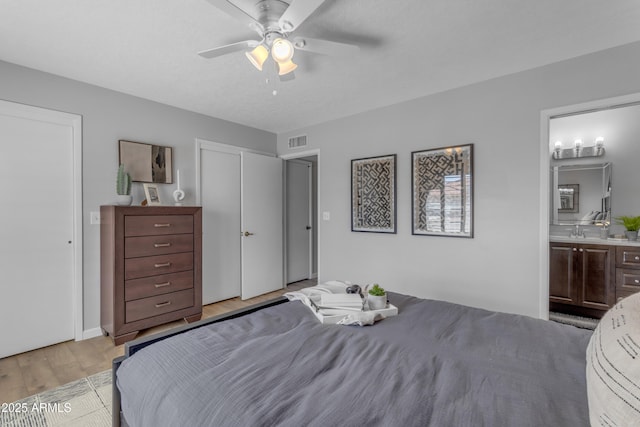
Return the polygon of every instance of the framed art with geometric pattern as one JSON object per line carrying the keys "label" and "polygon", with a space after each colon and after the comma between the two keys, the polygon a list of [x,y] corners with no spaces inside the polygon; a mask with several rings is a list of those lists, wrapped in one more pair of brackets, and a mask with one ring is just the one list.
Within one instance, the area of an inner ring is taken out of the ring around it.
{"label": "framed art with geometric pattern", "polygon": [[463,145],[418,151],[412,152],[412,234],[417,235],[464,237],[473,238],[473,144]]}
{"label": "framed art with geometric pattern", "polygon": [[396,233],[396,154],[351,160],[351,176],[352,184],[351,188],[352,208],[351,221],[352,231],[357,232]]}

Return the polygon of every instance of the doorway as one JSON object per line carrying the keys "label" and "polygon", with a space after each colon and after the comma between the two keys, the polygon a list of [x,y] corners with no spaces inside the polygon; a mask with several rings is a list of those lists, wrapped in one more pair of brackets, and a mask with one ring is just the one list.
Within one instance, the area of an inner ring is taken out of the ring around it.
{"label": "doorway", "polygon": [[317,277],[317,252],[315,242],[317,241],[316,230],[317,226],[316,219],[317,179],[317,156],[290,160],[285,163],[286,167],[285,182],[285,194],[286,236],[285,245],[286,283],[288,284]]}
{"label": "doorway", "polygon": [[2,287],[0,334],[3,338],[0,358],[69,340],[82,338],[82,263],[81,116],[4,101],[0,101],[0,151],[0,180],[7,184],[4,188],[4,198],[12,207],[0,210],[0,270],[3,274]]}
{"label": "doorway", "polygon": [[[634,205],[636,198],[627,196],[633,193],[636,180],[628,178],[637,169],[633,163],[637,157],[636,142],[639,130],[632,131],[638,118],[626,121],[634,126],[623,125],[623,120],[613,120],[611,115],[631,107],[637,110],[640,103],[640,93],[541,111],[540,172],[540,266],[539,317],[545,319],[549,318],[550,276],[550,238],[561,233],[568,235],[567,226],[562,224],[550,224],[552,218],[551,207],[552,200],[551,183],[551,154],[556,148],[556,140],[561,150],[567,144],[575,144],[573,139],[581,137],[585,139],[585,146],[593,145],[594,135],[604,137],[605,156],[591,159],[580,159],[564,160],[565,163],[611,162],[614,185],[611,208],[612,216],[624,215],[626,211],[635,212],[640,211],[640,204]],[[578,124],[579,129],[564,129],[561,133],[553,129],[560,128],[559,124]],[[590,233],[589,226],[584,227],[585,216],[576,214],[582,232],[586,228]],[[622,145],[622,141],[629,138],[625,134],[630,132],[635,134],[632,136],[633,144]],[[609,116],[597,127],[594,116]],[[566,133],[568,141],[558,135]],[[632,163],[628,166],[623,165],[628,161]],[[616,231],[609,228],[608,234]],[[554,127],[551,120],[555,120]],[[610,226],[615,227],[613,221]]]}
{"label": "doorway", "polygon": [[318,253],[319,242],[318,233],[319,229],[318,218],[318,200],[319,150],[312,150],[297,154],[281,156],[285,161],[285,269],[285,282],[289,284],[308,279],[317,279],[319,270]]}

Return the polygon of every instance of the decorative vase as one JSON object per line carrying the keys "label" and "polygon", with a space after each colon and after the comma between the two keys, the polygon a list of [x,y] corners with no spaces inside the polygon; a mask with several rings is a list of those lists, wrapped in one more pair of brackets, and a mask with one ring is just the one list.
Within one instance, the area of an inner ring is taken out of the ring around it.
{"label": "decorative vase", "polygon": [[638,231],[630,231],[628,230],[624,232],[628,240],[632,241],[636,241],[638,236]]}
{"label": "decorative vase", "polygon": [[117,195],[116,198],[116,204],[122,206],[130,206],[132,203],[132,196],[130,195]]}
{"label": "decorative vase", "polygon": [[376,296],[368,294],[370,295],[367,296],[368,300],[368,306],[370,310],[378,310],[383,309],[386,307],[387,303],[387,296],[386,294],[382,296]]}

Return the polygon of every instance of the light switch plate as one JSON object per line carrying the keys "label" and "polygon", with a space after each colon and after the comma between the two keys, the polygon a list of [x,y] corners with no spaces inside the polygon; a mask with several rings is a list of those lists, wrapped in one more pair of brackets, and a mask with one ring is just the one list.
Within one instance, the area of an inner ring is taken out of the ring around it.
{"label": "light switch plate", "polygon": [[324,221],[329,221],[330,219],[330,212],[326,211],[324,213],[323,211],[322,217]]}
{"label": "light switch plate", "polygon": [[90,212],[90,224],[95,225],[99,225],[101,222],[100,212]]}

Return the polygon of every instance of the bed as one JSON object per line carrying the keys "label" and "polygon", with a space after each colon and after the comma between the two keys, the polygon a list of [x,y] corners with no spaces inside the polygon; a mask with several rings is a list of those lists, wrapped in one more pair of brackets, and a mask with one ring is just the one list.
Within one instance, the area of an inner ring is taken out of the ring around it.
{"label": "bed", "polygon": [[523,316],[488,311],[455,304],[390,293],[389,300],[399,309],[399,314],[366,327],[323,325],[303,303],[282,298],[127,344],[125,356],[114,361],[114,425],[145,426],[363,426],[589,426],[590,420],[587,386],[587,351],[593,331]]}

